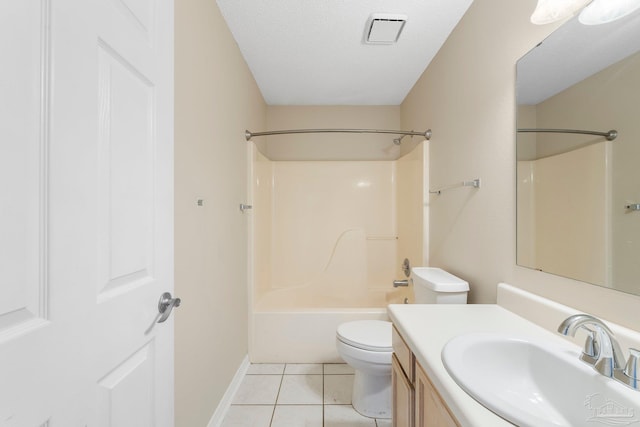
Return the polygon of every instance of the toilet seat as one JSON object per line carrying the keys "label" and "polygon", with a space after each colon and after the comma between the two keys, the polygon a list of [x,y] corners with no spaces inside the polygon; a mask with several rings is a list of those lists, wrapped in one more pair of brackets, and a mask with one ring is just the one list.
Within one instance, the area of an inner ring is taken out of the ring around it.
{"label": "toilet seat", "polygon": [[393,352],[391,339],[392,335],[392,326],[391,322],[378,320],[360,320],[343,323],[337,329],[337,336],[338,340],[348,345],[364,350],[375,352]]}

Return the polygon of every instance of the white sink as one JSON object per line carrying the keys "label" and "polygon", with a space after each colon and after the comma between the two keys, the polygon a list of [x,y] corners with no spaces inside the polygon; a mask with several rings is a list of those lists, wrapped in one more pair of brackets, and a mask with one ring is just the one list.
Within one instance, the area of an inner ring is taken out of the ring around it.
{"label": "white sink", "polygon": [[442,350],[442,358],[445,368],[457,384],[477,401],[506,420],[519,426],[572,426],[640,425],[640,393],[599,374],[591,367],[578,359],[579,353],[571,344],[553,340],[546,341],[501,334],[474,333],[459,336],[449,341]]}

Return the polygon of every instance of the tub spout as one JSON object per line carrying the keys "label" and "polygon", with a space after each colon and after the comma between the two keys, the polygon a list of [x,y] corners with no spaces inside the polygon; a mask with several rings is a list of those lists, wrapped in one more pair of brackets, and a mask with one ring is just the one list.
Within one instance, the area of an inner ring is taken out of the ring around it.
{"label": "tub spout", "polygon": [[397,287],[401,286],[405,287],[409,285],[409,281],[407,280],[394,280],[393,282],[393,286],[397,288]]}

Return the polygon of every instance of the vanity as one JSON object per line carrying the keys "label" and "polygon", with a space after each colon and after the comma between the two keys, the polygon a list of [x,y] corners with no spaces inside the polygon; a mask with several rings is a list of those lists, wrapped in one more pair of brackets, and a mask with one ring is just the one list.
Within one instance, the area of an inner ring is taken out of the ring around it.
{"label": "vanity", "polygon": [[[442,350],[453,338],[478,333],[500,334],[521,337],[528,340],[541,342],[567,360],[574,361],[577,367],[592,376],[592,368],[579,360],[586,334],[580,332],[573,341],[556,333],[557,326],[564,320],[578,311],[506,284],[499,284],[498,289],[498,304],[484,305],[389,305],[388,314],[394,325],[393,338],[392,386],[393,390],[393,422],[395,427],[454,426],[510,426],[514,425],[480,403],[460,387],[448,372],[443,361]],[[624,394],[623,406],[631,415],[631,421],[640,423],[640,391],[631,390],[609,378],[597,379],[611,391]],[[606,322],[614,332],[626,355],[629,347],[639,348],[640,342],[640,333]],[[598,408],[583,403],[589,398],[587,391],[580,390],[576,396],[578,419],[588,420]],[[532,420],[530,425],[552,425],[541,421]],[[615,397],[613,401],[622,399]]]}
{"label": "vanity", "polygon": [[394,325],[392,339],[394,353],[392,359],[392,392],[393,426],[427,426],[425,414],[431,414],[431,425],[452,426],[461,426],[432,383],[421,364],[417,361],[414,353],[400,334],[396,326]]}

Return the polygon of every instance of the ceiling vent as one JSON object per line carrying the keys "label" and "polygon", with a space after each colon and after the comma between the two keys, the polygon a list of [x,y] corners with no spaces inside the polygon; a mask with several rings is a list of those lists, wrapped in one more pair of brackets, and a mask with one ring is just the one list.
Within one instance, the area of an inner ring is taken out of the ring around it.
{"label": "ceiling vent", "polygon": [[407,20],[407,16],[399,14],[379,13],[375,13],[370,16],[365,29],[365,33],[364,42],[370,44],[391,44],[396,43]]}

